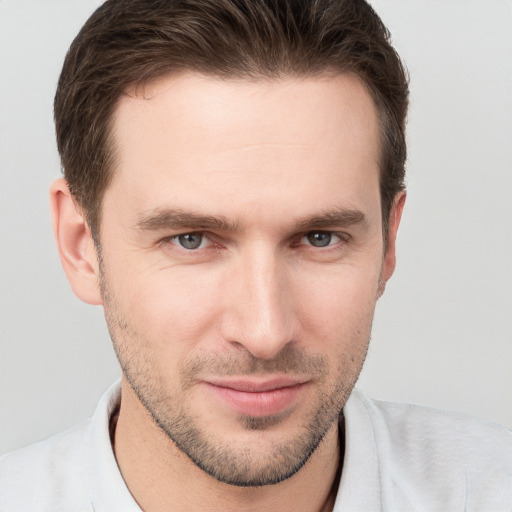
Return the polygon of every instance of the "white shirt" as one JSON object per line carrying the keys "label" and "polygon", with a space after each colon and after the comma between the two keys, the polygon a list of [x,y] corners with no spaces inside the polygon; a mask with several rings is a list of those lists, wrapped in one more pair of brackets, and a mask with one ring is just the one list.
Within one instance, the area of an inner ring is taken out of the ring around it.
{"label": "white shirt", "polygon": [[[345,453],[340,484],[334,508],[334,512],[413,511],[438,512],[464,511],[469,512],[481,511],[490,512],[512,511],[512,433],[506,428],[461,414],[446,412],[415,406],[374,401],[354,390],[344,409],[345,425]],[[0,458],[0,512],[141,512],[126,486],[116,463],[109,435],[109,421],[120,400],[120,385],[116,382],[102,397],[91,419],[50,439],[10,453]]]}

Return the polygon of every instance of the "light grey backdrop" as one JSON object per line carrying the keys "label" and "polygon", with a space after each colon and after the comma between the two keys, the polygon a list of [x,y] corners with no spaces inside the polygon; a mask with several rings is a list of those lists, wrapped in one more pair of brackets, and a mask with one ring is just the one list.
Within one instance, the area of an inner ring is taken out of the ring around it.
{"label": "light grey backdrop", "polygon": [[[376,398],[410,402],[465,411],[512,426],[512,29],[512,3],[508,0],[374,0],[374,6],[392,31],[394,42],[407,63],[412,79],[412,104],[409,127],[408,200],[399,239],[397,271],[378,307],[370,355],[358,386]],[[101,3],[97,0],[0,0],[0,453],[45,437],[91,415],[100,393],[119,373],[100,309],[85,305],[74,297],[61,270],[51,233],[47,194],[48,185],[60,173],[53,133],[52,101],[59,70],[68,45],[91,11]]]}

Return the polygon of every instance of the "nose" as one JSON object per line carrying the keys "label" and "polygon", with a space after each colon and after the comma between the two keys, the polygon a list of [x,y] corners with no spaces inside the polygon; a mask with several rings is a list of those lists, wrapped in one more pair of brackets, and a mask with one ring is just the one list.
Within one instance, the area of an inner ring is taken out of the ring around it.
{"label": "nose", "polygon": [[277,355],[284,347],[294,339],[294,330],[293,299],[285,266],[271,250],[255,250],[245,257],[240,257],[236,266],[229,275],[223,295],[224,299],[222,324],[222,336],[225,341],[243,346],[255,357],[263,359],[270,359]]}

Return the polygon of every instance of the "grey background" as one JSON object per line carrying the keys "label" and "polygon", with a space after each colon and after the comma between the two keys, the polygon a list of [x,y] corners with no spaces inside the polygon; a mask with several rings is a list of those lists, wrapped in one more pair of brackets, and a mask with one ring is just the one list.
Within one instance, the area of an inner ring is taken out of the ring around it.
{"label": "grey background", "polygon": [[[508,0],[375,0],[373,4],[392,32],[395,44],[408,66],[412,82],[412,103],[409,126],[408,200],[399,237],[397,270],[378,306],[369,357],[358,386],[375,398],[409,402],[464,411],[512,426],[512,214],[512,3]],[[60,170],[53,134],[52,101],[60,66],[72,39],[99,0],[0,0],[0,453],[49,436],[92,414],[99,395],[120,374],[100,309],[84,304],[74,297],[60,267],[51,232],[47,189]]]}

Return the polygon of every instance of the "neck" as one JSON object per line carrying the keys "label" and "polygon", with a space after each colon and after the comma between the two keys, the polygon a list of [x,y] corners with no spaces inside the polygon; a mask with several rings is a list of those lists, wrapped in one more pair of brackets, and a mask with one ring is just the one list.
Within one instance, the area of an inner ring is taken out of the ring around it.
{"label": "neck", "polygon": [[294,475],[281,483],[259,487],[238,487],[219,482],[196,466],[155,424],[130,387],[123,379],[121,407],[114,435],[114,448],[116,459],[124,479],[132,495],[145,512],[164,511],[188,512],[197,510],[222,511],[263,511],[282,512],[286,511],[305,512],[332,511],[339,482],[340,450],[338,439],[338,425],[334,424],[303,468]]}

